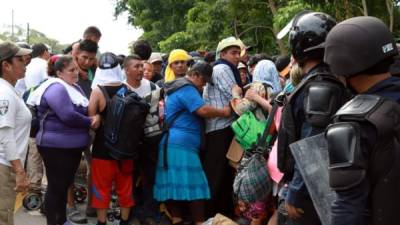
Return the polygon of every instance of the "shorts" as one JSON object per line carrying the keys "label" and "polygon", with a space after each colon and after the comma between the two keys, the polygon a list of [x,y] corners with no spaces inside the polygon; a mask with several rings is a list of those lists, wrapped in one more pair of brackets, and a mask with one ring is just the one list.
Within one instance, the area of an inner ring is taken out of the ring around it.
{"label": "shorts", "polygon": [[119,206],[123,208],[129,208],[134,206],[133,194],[133,160],[108,160],[93,158],[92,161],[92,166],[91,170],[92,174],[92,207],[102,209],[108,209],[111,200],[113,183],[115,184],[115,191],[118,197]]}

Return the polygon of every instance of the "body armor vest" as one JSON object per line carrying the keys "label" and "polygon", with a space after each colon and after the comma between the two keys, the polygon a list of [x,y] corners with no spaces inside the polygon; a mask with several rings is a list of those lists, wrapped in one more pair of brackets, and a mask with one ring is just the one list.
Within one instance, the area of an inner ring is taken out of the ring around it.
{"label": "body armor vest", "polygon": [[367,177],[370,182],[369,205],[368,209],[372,218],[366,218],[366,221],[372,221],[371,225],[395,225],[399,224],[398,213],[400,198],[400,106],[397,102],[389,100],[376,95],[358,95],[339,110],[335,116],[335,122],[366,122],[372,124],[375,128],[377,132],[377,141],[369,155],[367,171]]}
{"label": "body armor vest", "polygon": [[[331,118],[338,109],[349,99],[349,95],[344,86],[336,77],[332,75],[327,67],[322,66],[311,71],[307,78],[302,81],[290,95],[286,97],[286,98],[282,112],[282,118],[278,134],[278,167],[280,171],[284,173],[283,181],[290,181],[292,178],[294,170],[294,159],[290,150],[289,145],[299,140],[301,128],[296,126],[293,106],[297,96],[303,91],[305,91],[305,98],[310,99],[317,95],[314,99],[317,99],[322,96],[318,93],[313,93],[312,87],[318,87],[327,88],[331,94],[322,94],[327,99],[320,99],[320,101],[310,105],[306,99],[303,106],[305,111],[309,111],[310,113],[305,112],[305,119],[316,121],[317,125],[323,128],[329,124]],[[315,107],[324,109],[322,110],[313,110]],[[320,111],[320,113],[315,111]]]}

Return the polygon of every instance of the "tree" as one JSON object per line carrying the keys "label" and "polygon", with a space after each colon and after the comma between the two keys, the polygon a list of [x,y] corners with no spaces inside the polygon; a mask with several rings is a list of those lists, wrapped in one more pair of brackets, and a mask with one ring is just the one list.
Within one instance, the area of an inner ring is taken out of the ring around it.
{"label": "tree", "polygon": [[185,32],[177,32],[172,35],[165,40],[159,42],[160,50],[163,52],[169,52],[175,49],[184,49],[188,51],[196,50],[196,48],[193,44],[193,37],[187,33]]}
{"label": "tree", "polygon": [[127,11],[129,14],[129,22],[133,25],[143,29],[144,33],[142,38],[147,40],[155,50],[159,49],[158,42],[167,38],[176,32],[185,30],[186,24],[186,15],[188,10],[192,8],[194,4],[194,0],[117,0],[116,2],[115,15],[117,16],[123,12]]}
{"label": "tree", "polygon": [[[277,8],[277,7],[274,0],[268,0],[268,4],[270,8],[274,18],[275,17],[276,17],[278,13]],[[282,40],[277,40],[277,43],[279,47],[280,51],[282,55],[287,53],[286,49]],[[274,37],[276,37],[279,31],[279,29],[275,26],[274,25],[273,30]]]}
{"label": "tree", "polygon": [[366,0],[362,0],[362,3],[364,16],[368,16],[368,11],[367,4]]}
{"label": "tree", "polygon": [[[62,53],[62,50],[66,48],[68,46],[60,44],[57,40],[48,37],[44,34],[34,29],[30,29],[29,40],[29,44],[43,43],[49,45],[51,48],[53,53],[58,54]],[[14,26],[14,30],[15,28],[14,37],[12,37],[10,32],[6,31],[0,34],[0,39],[5,40],[16,42],[27,42],[27,33],[25,29],[19,26]]]}
{"label": "tree", "polygon": [[265,52],[271,55],[278,54],[285,54],[287,50],[287,39],[277,41],[276,34],[299,12],[306,9],[316,11],[325,12],[335,18],[339,22],[348,18],[356,16],[368,15],[380,18],[389,26],[396,36],[400,35],[400,0],[269,0],[116,0],[115,16],[125,11],[129,13],[129,22],[133,25],[141,28],[145,31],[141,38],[148,40],[154,49],[167,52],[175,48],[185,48],[189,51],[198,49],[205,50],[214,50],[220,40],[228,36],[234,36],[241,39],[246,45],[253,46],[256,52]]}
{"label": "tree", "polygon": [[394,32],[393,31],[394,15],[394,8],[393,1],[391,0],[387,0],[385,1],[386,3],[387,9],[389,16],[389,22],[390,20],[389,25],[390,31]]}

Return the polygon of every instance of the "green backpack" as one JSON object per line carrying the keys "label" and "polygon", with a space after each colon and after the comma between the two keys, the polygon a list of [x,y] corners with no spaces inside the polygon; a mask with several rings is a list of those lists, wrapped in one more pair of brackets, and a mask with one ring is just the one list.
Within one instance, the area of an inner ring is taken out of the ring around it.
{"label": "green backpack", "polygon": [[239,117],[236,121],[232,123],[231,127],[235,134],[235,138],[237,142],[241,145],[244,150],[250,150],[256,143],[257,145],[258,138],[262,136],[267,124],[267,121],[259,121],[251,111],[247,111]]}

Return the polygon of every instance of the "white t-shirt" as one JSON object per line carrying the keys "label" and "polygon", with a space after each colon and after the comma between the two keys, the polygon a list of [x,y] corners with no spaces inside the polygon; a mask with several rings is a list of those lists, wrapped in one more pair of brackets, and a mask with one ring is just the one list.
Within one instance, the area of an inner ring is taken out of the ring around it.
{"label": "white t-shirt", "polygon": [[[133,88],[132,86],[131,90],[137,93],[142,98],[148,94],[152,91],[151,89],[151,85],[149,80],[143,78],[141,81],[141,85],[137,88]],[[154,84],[157,90],[158,89],[160,88],[158,86]]]}
{"label": "white t-shirt", "polygon": [[18,94],[14,87],[4,79],[0,78],[0,164],[10,166],[10,161],[20,159],[23,165],[26,158],[32,115],[22,99]]}
{"label": "white t-shirt", "polygon": [[15,89],[19,94],[20,95],[22,96],[27,89],[26,87],[24,78],[20,79],[19,79],[16,84],[15,87]]}
{"label": "white t-shirt", "polygon": [[48,78],[47,68],[48,66],[47,61],[41,58],[37,57],[33,58],[26,68],[25,79],[24,77],[26,89],[29,89],[38,85],[43,81]]}

